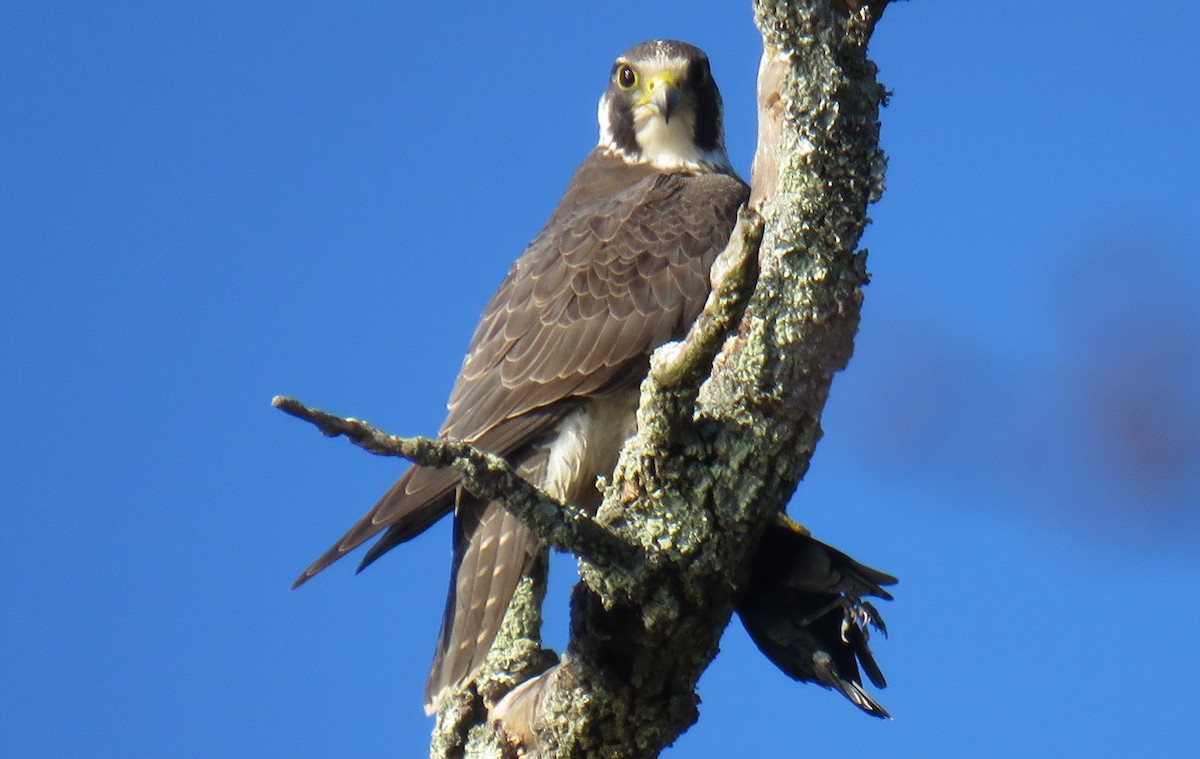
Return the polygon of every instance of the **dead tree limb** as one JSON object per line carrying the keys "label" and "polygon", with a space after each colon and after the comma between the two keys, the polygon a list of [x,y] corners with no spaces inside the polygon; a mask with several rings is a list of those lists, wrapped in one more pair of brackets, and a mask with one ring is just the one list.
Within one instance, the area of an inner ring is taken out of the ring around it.
{"label": "dead tree limb", "polygon": [[885,97],[865,50],[883,2],[760,2],[754,8],[765,46],[759,80],[760,142],[756,156],[752,200],[766,220],[757,285],[735,334],[726,341],[694,406],[664,403],[660,355],[643,387],[638,435],[626,445],[597,518],[645,553],[647,560],[630,572],[610,572],[581,560],[582,581],[573,593],[571,640],[559,664],[500,704],[496,712],[510,734],[483,726],[471,735],[469,751],[496,756],[519,745],[548,757],[653,757],[698,718],[695,683],[715,654],[764,524],[784,507],[807,468],[821,431],[819,421],[833,377],[850,360],[866,281],[865,253],[856,247],[867,221],[866,207],[881,192],[885,160],[878,146],[878,110]]}
{"label": "dead tree limb", "polygon": [[[764,47],[759,74],[759,141],[753,170],[752,212],[744,214],[724,258],[728,271],[687,340],[656,351],[642,393],[637,435],[626,444],[596,519],[567,510],[518,478],[504,462],[456,441],[393,438],[361,422],[324,415],[283,398],[276,404],[331,434],[344,434],[373,452],[404,456],[424,465],[454,466],[472,491],[504,502],[551,544],[580,556],[581,581],[573,591],[571,641],[557,664],[483,711],[477,698],[449,699],[438,716],[431,756],[654,757],[697,719],[696,683],[716,652],[765,525],[782,511],[804,473],[821,432],[819,421],[833,377],[850,360],[866,281],[865,252],[857,249],[869,203],[881,192],[885,161],[878,145],[878,110],[885,97],[865,48],[887,0],[756,0],[754,8]],[[528,671],[537,652],[538,592],[519,589],[488,662],[497,678]]]}

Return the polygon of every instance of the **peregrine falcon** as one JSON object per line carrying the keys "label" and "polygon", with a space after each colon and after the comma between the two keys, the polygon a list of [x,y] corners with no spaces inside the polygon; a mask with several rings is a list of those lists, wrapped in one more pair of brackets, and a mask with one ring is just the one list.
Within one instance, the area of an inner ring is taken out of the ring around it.
{"label": "peregrine falcon", "polygon": [[[710,266],[727,241],[749,189],[732,168],[724,147],[721,98],[704,52],[684,42],[661,40],[637,44],[616,58],[599,105],[599,142],[577,169],[549,220],[521,255],[486,306],[453,389],[441,434],[506,457],[524,477],[556,499],[595,509],[601,500],[596,477],[612,473],[622,443],[634,432],[638,386],[648,370],[648,355],[659,345],[682,336],[707,300]],[[426,711],[433,712],[444,694],[469,683],[485,660],[520,578],[543,562],[545,550],[529,529],[498,505],[465,493],[452,469],[410,468],[362,519],[298,578],[294,588],[376,534],[384,533],[364,557],[360,569],[454,510],[453,576],[426,694]]]}
{"label": "peregrine falcon", "polygon": [[[508,273],[485,308],[454,387],[440,434],[506,457],[522,476],[556,499],[594,510],[602,500],[596,478],[612,474],[622,443],[635,431],[639,384],[648,371],[650,353],[661,344],[682,337],[708,298],[710,265],[726,243],[750,188],[733,171],[724,147],[721,98],[704,52],[684,42],[661,40],[638,44],[616,58],[598,109],[600,139],[575,172],[554,212]],[[466,493],[452,469],[408,469],[367,514],[295,581],[297,588],[337,559],[382,532],[361,563],[360,570],[453,510],[453,576],[425,694],[426,712],[435,712],[446,694],[472,683],[490,650],[520,579],[545,568],[545,549],[533,533],[499,505]],[[868,626],[883,627],[876,611],[861,595],[891,598],[882,587],[896,581],[815,540],[800,526],[782,516],[767,526],[737,611],[763,653],[790,677],[837,689],[869,715],[888,716],[862,689],[859,664],[877,687],[885,684],[867,645]],[[530,680],[523,687],[525,708],[536,702],[538,690]]]}

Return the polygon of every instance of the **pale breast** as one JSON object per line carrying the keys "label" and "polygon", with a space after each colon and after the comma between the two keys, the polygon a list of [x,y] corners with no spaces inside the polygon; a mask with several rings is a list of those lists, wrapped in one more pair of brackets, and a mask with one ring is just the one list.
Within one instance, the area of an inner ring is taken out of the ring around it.
{"label": "pale breast", "polygon": [[637,388],[594,397],[559,422],[556,436],[551,441],[543,489],[553,497],[595,511],[601,500],[601,494],[596,485],[597,477],[611,475],[622,445],[636,430]]}

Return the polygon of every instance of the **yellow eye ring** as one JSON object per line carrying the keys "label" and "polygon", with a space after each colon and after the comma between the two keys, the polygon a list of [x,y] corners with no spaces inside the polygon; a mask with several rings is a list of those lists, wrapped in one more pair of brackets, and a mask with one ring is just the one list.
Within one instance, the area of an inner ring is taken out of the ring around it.
{"label": "yellow eye ring", "polygon": [[617,83],[620,89],[627,91],[633,89],[637,86],[638,78],[636,71],[630,66],[626,64],[621,66],[617,71],[615,77]]}

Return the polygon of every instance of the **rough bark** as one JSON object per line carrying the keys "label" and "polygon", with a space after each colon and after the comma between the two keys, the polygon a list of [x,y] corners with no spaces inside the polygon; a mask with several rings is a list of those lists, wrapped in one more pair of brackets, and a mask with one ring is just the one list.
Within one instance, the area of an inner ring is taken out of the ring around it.
{"label": "rough bark", "polygon": [[878,109],[885,96],[865,49],[881,4],[805,2],[760,2],[754,4],[765,47],[760,74],[760,142],[755,162],[753,202],[766,220],[757,285],[738,327],[717,358],[694,406],[669,401],[675,389],[665,388],[662,355],[657,353],[643,390],[638,436],[627,444],[597,519],[646,553],[647,560],[631,572],[610,572],[581,560],[582,581],[573,594],[571,642],[540,704],[533,731],[544,755],[566,757],[653,757],[697,719],[696,681],[715,654],[764,523],[784,507],[807,468],[821,430],[819,422],[833,376],[850,360],[866,281],[865,252],[855,250],[866,222],[866,206],[881,192],[884,160],[878,145]]}
{"label": "rough bark", "polygon": [[[754,162],[752,203],[722,259],[720,283],[703,316],[682,345],[666,345],[654,355],[642,392],[638,434],[625,447],[594,522],[586,515],[536,521],[546,510],[545,496],[528,486],[516,497],[543,538],[580,556],[581,581],[573,591],[571,637],[566,652],[537,682],[536,697],[488,712],[489,698],[479,696],[489,679],[544,668],[538,636],[540,594],[536,588],[519,592],[478,689],[448,703],[439,715],[431,756],[653,757],[698,719],[695,685],[717,650],[763,528],[786,504],[806,469],[821,432],[820,418],[834,374],[850,360],[866,281],[865,252],[857,249],[869,204],[881,191],[885,162],[878,145],[878,109],[886,96],[866,55],[867,40],[887,0],[757,0],[753,9],[765,44],[759,75],[759,143]],[[490,473],[467,487],[504,490],[504,466],[464,447],[440,452],[441,464]]]}
{"label": "rough bark", "polygon": [[[572,597],[572,637],[559,665],[550,671],[531,712],[532,728],[523,735],[525,746],[558,757],[655,757],[698,717],[695,684],[715,653],[763,526],[788,500],[806,469],[821,431],[819,421],[833,376],[850,360],[866,280],[865,253],[856,247],[867,220],[866,207],[882,189],[884,158],[878,146],[878,109],[886,96],[865,53],[867,42],[884,2],[756,2],[754,6],[764,45],[759,87],[760,134],[753,181],[753,202],[767,221],[760,254],[760,276],[736,332],[725,344],[695,402],[674,361],[674,347],[657,353],[643,391],[638,435],[626,445],[597,520],[644,552],[645,561],[619,572],[581,558],[581,580]],[[473,746],[483,755],[505,756],[518,738],[488,726],[473,733]]]}

